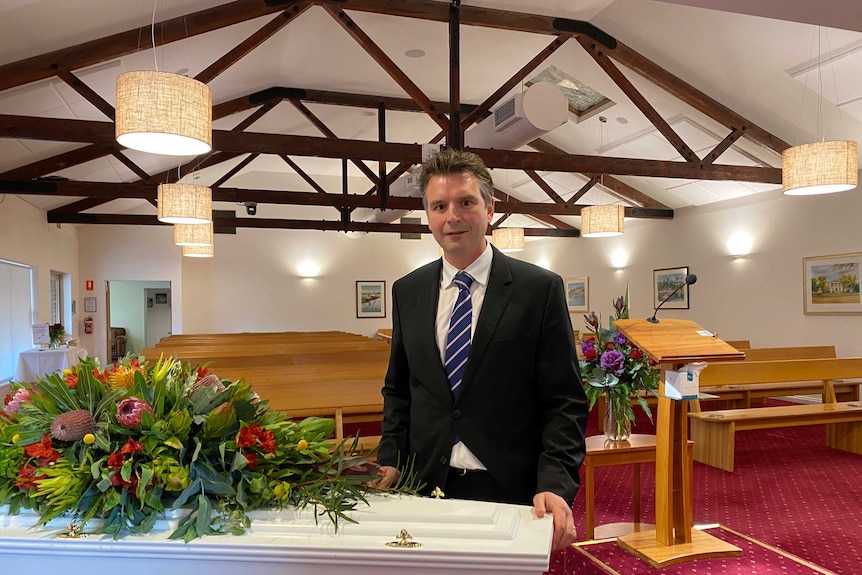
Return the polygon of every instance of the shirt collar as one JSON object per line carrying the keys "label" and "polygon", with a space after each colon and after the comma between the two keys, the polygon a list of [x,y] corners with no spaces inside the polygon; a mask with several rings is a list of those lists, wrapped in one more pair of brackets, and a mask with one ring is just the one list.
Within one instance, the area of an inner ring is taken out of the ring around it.
{"label": "shirt collar", "polygon": [[[483,286],[487,286],[493,256],[493,252],[490,242],[486,242],[486,247],[482,254],[468,266],[463,271],[467,272],[474,280],[474,284],[477,283]],[[459,270],[452,265],[442,256],[443,271],[442,269],[441,286],[444,288],[451,286],[455,275]]]}

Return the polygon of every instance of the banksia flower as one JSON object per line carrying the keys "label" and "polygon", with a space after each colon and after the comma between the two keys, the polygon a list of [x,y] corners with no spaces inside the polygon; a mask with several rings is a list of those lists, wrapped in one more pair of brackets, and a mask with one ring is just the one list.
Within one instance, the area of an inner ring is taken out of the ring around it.
{"label": "banksia flower", "polygon": [[144,401],[136,397],[131,397],[124,400],[118,405],[116,414],[117,422],[127,428],[133,428],[141,423],[143,412],[148,412],[152,415],[154,410]]}
{"label": "banksia flower", "polygon": [[88,410],[75,410],[58,415],[53,421],[51,425],[51,436],[55,439],[62,441],[75,441],[83,439],[85,435],[94,433],[95,425],[92,415]]}
{"label": "banksia flower", "polygon": [[213,374],[208,374],[194,383],[190,391],[190,395],[201,388],[206,387],[214,386],[217,392],[222,392],[225,388],[219,377]]}

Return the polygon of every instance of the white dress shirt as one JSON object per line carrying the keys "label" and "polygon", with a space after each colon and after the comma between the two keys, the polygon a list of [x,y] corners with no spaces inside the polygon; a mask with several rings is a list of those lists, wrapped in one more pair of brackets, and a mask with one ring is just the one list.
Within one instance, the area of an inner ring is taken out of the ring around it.
{"label": "white dress shirt", "polygon": [[[443,263],[436,321],[436,336],[441,362],[445,364],[445,350],[451,316],[458,294],[458,288],[453,281],[455,274],[459,271],[465,271],[474,279],[470,289],[472,312],[471,343],[474,336],[477,323],[486,292],[493,255],[490,243],[487,243],[485,249],[478,258],[463,270],[458,270],[443,258]],[[453,446],[450,461],[450,466],[466,469],[487,469],[462,441]]]}

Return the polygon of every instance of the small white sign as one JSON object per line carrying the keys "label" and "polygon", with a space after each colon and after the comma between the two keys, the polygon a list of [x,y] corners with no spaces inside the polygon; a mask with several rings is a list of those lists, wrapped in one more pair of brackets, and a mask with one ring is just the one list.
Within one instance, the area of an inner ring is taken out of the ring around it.
{"label": "small white sign", "polygon": [[695,363],[687,364],[678,371],[667,371],[665,379],[665,395],[672,399],[697,399],[699,391],[699,373],[708,366],[706,362],[697,362]]}
{"label": "small white sign", "polygon": [[46,344],[50,343],[50,339],[49,324],[45,323],[46,324],[32,324],[33,336],[33,344]]}

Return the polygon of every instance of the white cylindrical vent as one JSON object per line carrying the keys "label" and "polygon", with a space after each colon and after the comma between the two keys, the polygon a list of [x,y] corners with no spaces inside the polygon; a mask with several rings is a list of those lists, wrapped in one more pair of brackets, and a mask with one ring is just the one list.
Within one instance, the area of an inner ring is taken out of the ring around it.
{"label": "white cylindrical vent", "polygon": [[466,147],[505,149],[514,150],[568,122],[568,102],[562,92],[556,85],[546,82],[532,84],[525,92],[508,97],[495,107],[493,113],[479,124],[465,132],[465,143]]}

